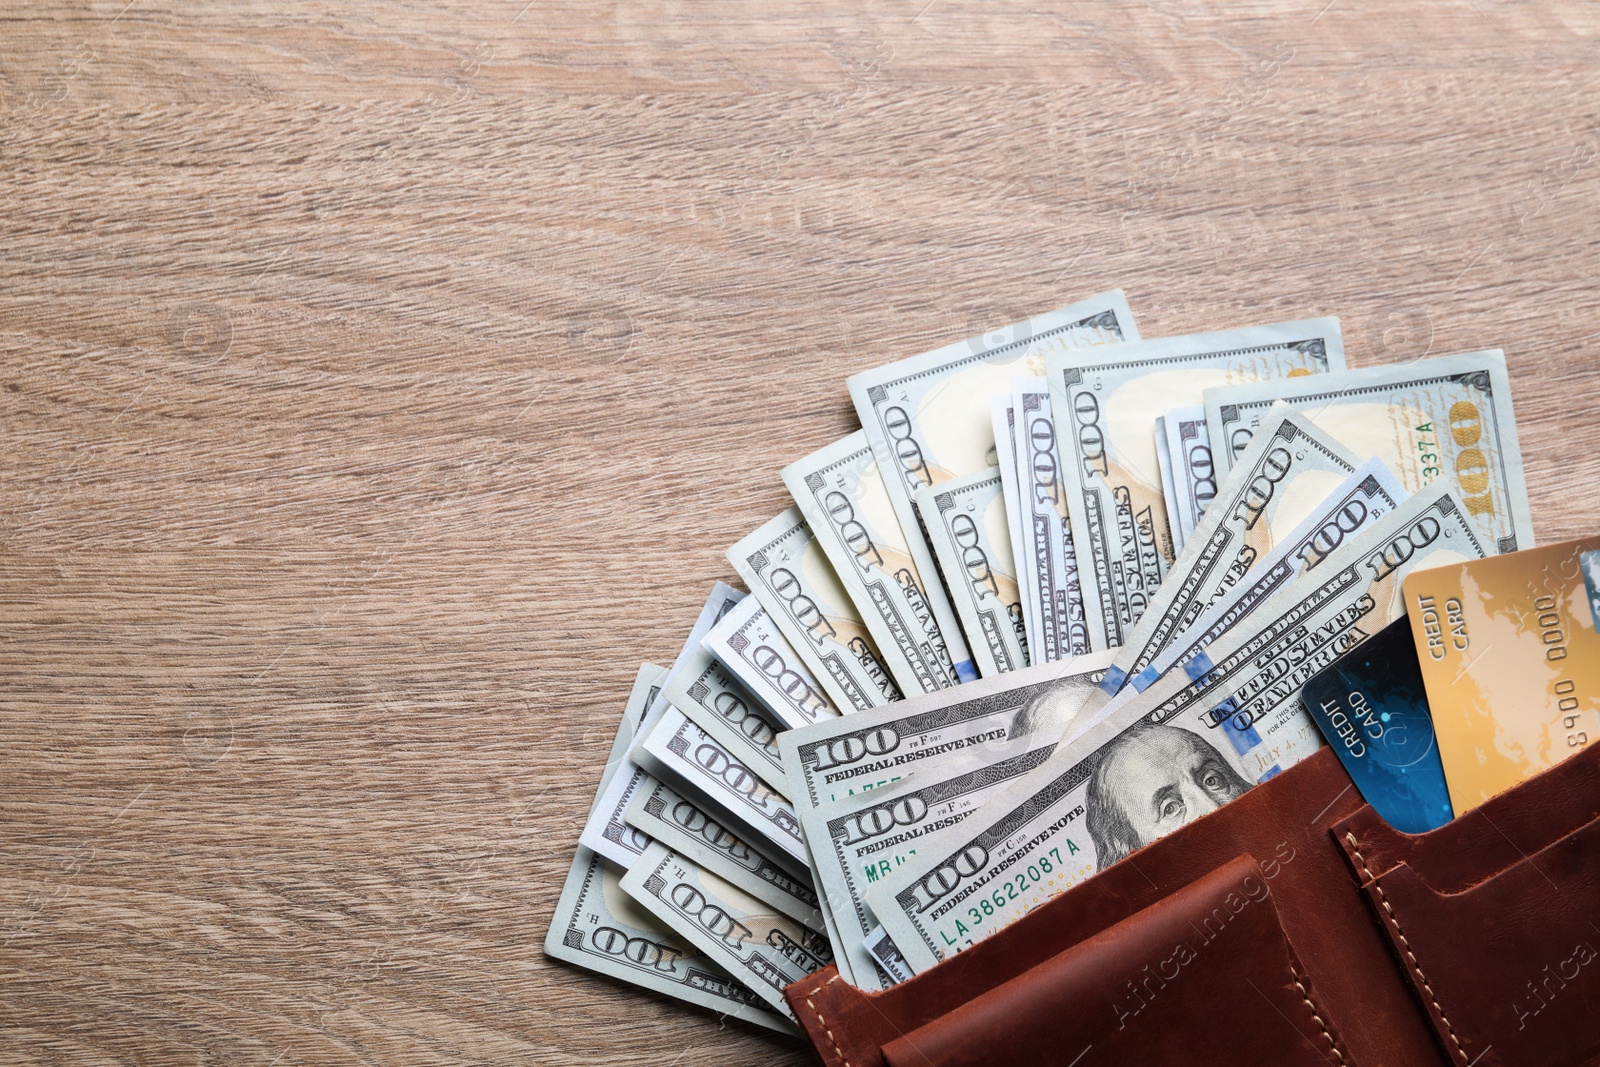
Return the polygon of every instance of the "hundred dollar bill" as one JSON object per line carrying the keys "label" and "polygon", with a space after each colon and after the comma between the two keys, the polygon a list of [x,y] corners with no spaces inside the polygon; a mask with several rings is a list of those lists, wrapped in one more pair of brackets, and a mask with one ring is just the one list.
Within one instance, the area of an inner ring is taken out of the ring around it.
{"label": "hundred dollar bill", "polygon": [[798,507],[791,507],[730,548],[726,556],[841,712],[858,711],[900,699],[901,693],[888,673],[858,611]]}
{"label": "hundred dollar bill", "polygon": [[1176,506],[1169,509],[1169,519],[1174,536],[1180,543],[1192,536],[1204,512],[1216,495],[1218,475],[1211,455],[1203,405],[1186,405],[1167,411],[1163,420],[1167,454],[1170,458]]}
{"label": "hundred dollar bill", "polygon": [[793,875],[722,825],[698,805],[653,777],[625,814],[626,820],[652,838],[812,929],[825,932],[820,901],[810,879]]}
{"label": "hundred dollar bill", "polygon": [[1401,582],[1414,569],[1485,554],[1460,500],[1447,489],[1437,488],[1413,496],[1329,557],[1326,563],[1260,605],[1250,627],[1233,629],[1203,653],[1205,671],[1196,678],[1174,670],[1079,737],[1059,746],[1044,766],[991,798],[980,812],[926,843],[915,858],[865,893],[865,900],[913,968],[919,972],[995,931],[1062,890],[1226,802],[1320,747],[1320,733],[1299,704],[1298,693],[1305,680],[1404,612]]}
{"label": "hundred dollar bill", "polygon": [[878,465],[864,433],[859,431],[794,462],[782,471],[783,479],[847,593],[855,603],[888,671],[904,693],[930,693],[957,683],[956,663],[966,663],[966,676],[975,677],[968,652],[941,590],[936,601],[928,576],[939,577],[932,563],[920,569],[909,552],[909,542],[893,511]]}
{"label": "hundred dollar bill", "polygon": [[[635,860],[647,843],[636,829],[628,826],[622,815],[644,782],[647,773],[634,762],[631,746],[628,754],[622,757],[614,772],[601,789],[580,838],[580,843],[626,869]],[[685,645],[671,668],[657,681],[658,690],[648,703],[634,739],[643,738],[660,720],[669,706],[660,690],[671,683],[683,664],[698,648],[705,635],[719,618],[745,597],[744,593],[719,581],[715,583],[691,630]]]}
{"label": "hundred dollar bill", "polygon": [[863,945],[864,949],[876,966],[881,976],[891,985],[899,984],[914,977],[914,973],[887,933],[881,926],[877,926],[866,938]]}
{"label": "hundred dollar bill", "polygon": [[1033,582],[1027,570],[1025,523],[1020,505],[1020,480],[1016,467],[1016,441],[1015,410],[1011,393],[991,397],[991,412],[998,464],[1002,482],[1002,494],[1019,588],[1019,600],[1023,617],[1025,641],[1031,663],[1038,647],[1037,622],[1031,600],[1026,591]]}
{"label": "hundred dollar bill", "polygon": [[789,641],[781,634],[758,597],[751,596],[742,601],[711,629],[701,646],[715,656],[768,710],[784,729],[791,729],[840,715]]}
{"label": "hundred dollar bill", "polygon": [[1413,492],[1440,480],[1457,491],[1482,536],[1504,553],[1534,546],[1534,536],[1504,356],[1497,349],[1352,371],[1313,382],[1285,383],[1283,388],[1239,386],[1207,390],[1205,401],[1208,429],[1219,466],[1225,470],[1245,448],[1257,424],[1275,399],[1304,411],[1313,422],[1361,456],[1375,455],[1384,460]]}
{"label": "hundred dollar bill", "polygon": [[1180,505],[1175,486],[1172,463],[1169,452],[1165,416],[1158,416],[1155,423],[1155,436],[1156,452],[1172,547],[1175,556],[1181,552],[1187,536],[1177,518]]}
{"label": "hundred dollar bill", "polygon": [[1031,646],[1033,662],[1052,662],[1091,652],[1091,634],[1086,619],[1084,593],[1068,515],[1069,495],[1059,467],[1059,454],[1048,386],[1044,379],[1017,379],[1012,395],[1016,421],[1015,448],[1020,510],[1026,527],[1028,583],[1022,592],[1031,601],[1040,634],[1038,644]]}
{"label": "hundred dollar bill", "polygon": [[[619,887],[620,869],[586,847],[579,845],[545,938],[545,954],[654,991],[783,1032],[795,1032],[790,1022],[767,1010],[766,1004],[737,982],[729,974],[637,906]],[[645,663],[640,672],[611,749],[601,784],[602,789],[620,766],[664,668]]]}
{"label": "hundred dollar bill", "polygon": [[1081,691],[1098,683],[1111,658],[1108,652],[1028,668],[778,735],[795,808],[803,811],[886,784],[964,750],[979,748],[989,759],[1003,759],[1031,746],[1026,736],[1040,730],[1062,735],[1082,703]]}
{"label": "hundred dollar bill", "polygon": [[782,996],[783,988],[832,963],[832,952],[825,938],[656,842],[619,883],[624,891],[787,1017],[794,1018]]}
{"label": "hundred dollar bill", "polygon": [[798,819],[790,803],[675,707],[669,706],[665,715],[636,741],[631,757],[645,771],[691,797],[709,812],[730,823],[734,829],[767,849],[768,855],[792,874],[804,877],[810,869]]}
{"label": "hundred dollar bill", "polygon": [[[836,956],[848,956],[857,984],[865,988],[886,988],[863,943],[878,923],[862,902],[862,892],[916,855],[922,841],[963,820],[1008,783],[1039,767],[1049,756],[1060,736],[1055,732],[1038,731],[1027,738],[1028,747],[1011,756],[993,760],[976,751],[951,753],[893,784],[832,802],[801,815],[802,825],[812,854],[816,880],[840,938],[834,942]],[[1085,680],[1074,687],[1080,703],[1093,689]]]}
{"label": "hundred dollar bill", "polygon": [[1105,293],[1042,315],[852,376],[846,383],[871,447],[876,455],[894,511],[921,572],[932,576],[935,567],[918,524],[913,499],[916,490],[953,478],[972,474],[998,463],[990,415],[990,397],[1008,391],[1013,376],[1043,374],[1046,354],[1138,339],[1138,332],[1121,290]]}
{"label": "hundred dollar bill", "polygon": [[719,964],[641,907],[620,888],[621,869],[580,844],[559,901],[544,946],[547,955],[698,1006],[785,1033],[798,1034],[789,1016],[777,1014]]}
{"label": "hundred dollar bill", "polygon": [[1326,318],[1131,343],[1096,353],[1067,353],[1048,356],[1049,382],[1071,527],[1092,648],[1101,649],[1121,645],[1162,581],[1173,556],[1152,431],[1155,418],[1174,407],[1200,402],[1207,387],[1272,378],[1276,379],[1343,369],[1344,357],[1337,319]]}
{"label": "hundred dollar bill", "polygon": [[894,472],[891,492],[904,527],[916,529],[910,496],[918,489],[995,465],[989,398],[1009,391],[1014,377],[1042,375],[1046,355],[1140,339],[1122,291],[1117,290],[996,330],[852,376],[846,383],[870,442],[885,472]]}
{"label": "hundred dollar bill", "polygon": [[1280,405],[1265,418],[1261,431],[1222,484],[1221,494],[1150,599],[1148,608],[1129,632],[1101,686],[1106,695],[1115,695],[1129,676],[1139,673],[1216,599],[1232,587],[1341,484],[1360,460],[1294,410]]}
{"label": "hundred dollar bill", "polygon": [[914,499],[968,638],[981,676],[989,677],[1027,665],[1026,636],[1000,472],[996,467],[919,490]]}
{"label": "hundred dollar bill", "polygon": [[[1387,515],[1410,495],[1382,462],[1375,458],[1363,464],[1289,533],[1238,582],[1212,601],[1211,606],[1155,656],[1147,666],[1129,678],[1120,695],[1126,697],[1148,688],[1171,668],[1186,664],[1236,626],[1243,624],[1260,604],[1321,563],[1349,539]],[[1093,714],[1101,690],[1085,709],[1084,718]]]}
{"label": "hundred dollar bill", "polygon": [[766,783],[781,793],[787,788],[776,741],[777,730],[760,709],[759,703],[704,646],[690,655],[663,692],[668,703],[697,725]]}

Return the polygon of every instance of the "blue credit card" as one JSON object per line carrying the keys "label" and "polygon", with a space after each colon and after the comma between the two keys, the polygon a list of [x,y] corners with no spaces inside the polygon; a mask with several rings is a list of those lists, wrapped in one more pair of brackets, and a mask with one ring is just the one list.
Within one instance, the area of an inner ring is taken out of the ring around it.
{"label": "blue credit card", "polygon": [[1367,801],[1396,830],[1417,834],[1441,826],[1454,817],[1409,621],[1403,616],[1308,680],[1301,693],[1301,701]]}

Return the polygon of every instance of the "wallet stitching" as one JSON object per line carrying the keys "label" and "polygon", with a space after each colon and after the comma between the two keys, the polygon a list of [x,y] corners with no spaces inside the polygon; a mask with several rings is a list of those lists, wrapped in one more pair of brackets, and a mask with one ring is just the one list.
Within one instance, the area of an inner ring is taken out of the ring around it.
{"label": "wallet stitching", "polygon": [[1347,830],[1346,839],[1367,880],[1375,889],[1386,916],[1398,936],[1410,966],[1426,993],[1432,1006],[1442,1022],[1463,1061],[1470,1061],[1460,1040],[1441,1007],[1417,960],[1408,940],[1401,929],[1396,912],[1387,899],[1382,886],[1370,870],[1360,851],[1359,845],[1353,833]]}
{"label": "wallet stitching", "polygon": [[1310,997],[1308,992],[1302,981],[1292,957],[1289,962],[1291,973],[1294,979],[1294,983],[1309,1011],[1314,1022],[1319,1028],[1324,1038],[1328,1041],[1335,1056],[1341,1065],[1345,1063],[1345,1059],[1335,1040]]}
{"label": "wallet stitching", "polygon": [[814,996],[827,986],[839,981],[841,976],[836,973],[831,979],[817,986],[807,993],[805,1002],[807,1006],[816,1017],[818,1024],[827,1036],[834,1053],[843,1067],[850,1067],[850,1062],[840,1047],[832,1031],[827,1025],[821,1013],[816,1007],[813,1000]]}

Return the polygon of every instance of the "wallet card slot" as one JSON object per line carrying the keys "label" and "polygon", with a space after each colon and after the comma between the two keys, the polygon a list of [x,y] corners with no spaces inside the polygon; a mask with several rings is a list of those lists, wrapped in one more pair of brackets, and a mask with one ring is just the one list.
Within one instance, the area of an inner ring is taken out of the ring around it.
{"label": "wallet card slot", "polygon": [[1072,1063],[1079,1067],[1132,1063],[1193,1065],[1198,1044],[1203,1042],[1207,1062],[1325,1065],[1353,1062],[1283,930],[1267,879],[1253,859],[1244,855],[1070,949],[981,994],[955,1010],[881,1046],[883,1059],[892,1067],[988,1067],[997,1062]]}
{"label": "wallet card slot", "polygon": [[1335,837],[1354,866],[1346,836],[1353,835],[1360,843],[1365,867],[1376,876],[1405,863],[1432,885],[1444,892],[1458,892],[1481,882],[1600,817],[1600,746],[1592,746],[1428,833],[1413,835],[1394,830],[1371,806],[1363,807],[1335,826]]}
{"label": "wallet card slot", "polygon": [[[1362,888],[1449,1060],[1464,1067],[1571,1067],[1600,1061],[1600,1030],[1592,1022],[1600,1016],[1600,819],[1594,818],[1544,847],[1475,879],[1460,861],[1437,864],[1445,877],[1431,877],[1426,865],[1400,862],[1379,873],[1372,869],[1354,817],[1336,831],[1361,880]],[[1506,845],[1493,845],[1491,854],[1499,857]],[[1492,822],[1482,830],[1495,835]]]}

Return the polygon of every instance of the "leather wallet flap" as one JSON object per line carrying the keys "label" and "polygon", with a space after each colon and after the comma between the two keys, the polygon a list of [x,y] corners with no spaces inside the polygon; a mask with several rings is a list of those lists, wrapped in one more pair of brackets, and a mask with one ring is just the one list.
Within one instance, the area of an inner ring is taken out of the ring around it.
{"label": "leather wallet flap", "polygon": [[1267,879],[1252,858],[1242,856],[1129,918],[963,1004],[958,1009],[883,1046],[883,1058],[892,1067],[986,1067],[993,1062],[1071,1063],[1078,1067],[1127,1064],[1193,1064],[1197,1036],[1204,1035],[1211,1062],[1319,1065],[1352,1061],[1315,996],[1310,981],[1282,929]]}
{"label": "leather wallet flap", "polygon": [[1359,841],[1365,865],[1373,874],[1381,874],[1402,863],[1412,866],[1432,885],[1448,893],[1466,888],[1538,851],[1568,833],[1600,817],[1600,746],[1592,746],[1428,833],[1413,835],[1394,830],[1369,806],[1364,806],[1334,825],[1336,838],[1350,856],[1349,836]]}
{"label": "leather wallet flap", "polygon": [[1464,1066],[1571,1067],[1600,1060],[1600,1032],[1592,1025],[1600,1010],[1600,818],[1594,815],[1596,751],[1568,761],[1433,832],[1413,837],[1395,832],[1363,810],[1334,830],[1421,1006],[1450,1061]]}

